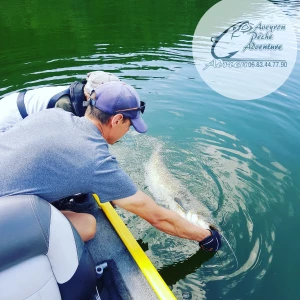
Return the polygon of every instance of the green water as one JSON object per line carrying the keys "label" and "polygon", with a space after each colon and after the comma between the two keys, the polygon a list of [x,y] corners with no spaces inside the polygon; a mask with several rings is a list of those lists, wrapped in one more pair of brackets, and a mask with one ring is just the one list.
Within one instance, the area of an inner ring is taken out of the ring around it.
{"label": "green water", "polygon": [[[213,256],[198,251],[195,244],[161,234],[137,218],[123,214],[124,219],[179,300],[187,295],[193,299],[297,299],[300,267],[299,219],[300,215],[299,186],[300,143],[299,132],[300,97],[298,90],[300,75],[300,60],[299,56],[291,76],[279,90],[262,99],[253,101],[235,101],[217,94],[204,83],[194,67],[192,53],[192,40],[194,31],[201,17],[216,1],[177,0],[153,1],[61,1],[11,0],[0,4],[1,45],[0,56],[1,71],[0,92],[4,95],[16,90],[53,84],[60,85],[84,78],[85,74],[92,70],[110,71],[138,89],[141,99],[148,103],[144,118],[150,128],[147,135],[142,137],[131,133],[113,150],[119,153],[119,161],[141,188],[147,192],[144,164],[148,161],[153,150],[158,146],[162,146],[161,156],[171,174],[212,212],[212,216],[230,242],[238,260],[238,267],[228,246],[224,246],[218,255]],[[274,1],[293,18],[299,41],[300,1]]]}

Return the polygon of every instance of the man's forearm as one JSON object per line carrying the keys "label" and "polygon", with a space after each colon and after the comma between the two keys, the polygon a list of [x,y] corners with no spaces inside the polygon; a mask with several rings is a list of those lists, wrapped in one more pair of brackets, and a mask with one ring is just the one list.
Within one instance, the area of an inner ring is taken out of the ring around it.
{"label": "man's forearm", "polygon": [[199,241],[203,240],[205,237],[210,236],[210,231],[199,227],[189,222],[176,213],[172,211],[162,207],[156,204],[154,200],[144,193],[139,190],[135,195],[127,198],[120,199],[113,203],[139,216],[147,221],[152,225],[158,229],[168,234],[175,236],[192,240]]}
{"label": "man's forearm", "polygon": [[168,234],[179,237],[197,241],[201,241],[206,237],[210,235],[210,231],[197,226],[189,222],[176,213],[175,212],[159,207],[162,211],[162,216],[154,222],[149,221],[153,226],[162,231]]}

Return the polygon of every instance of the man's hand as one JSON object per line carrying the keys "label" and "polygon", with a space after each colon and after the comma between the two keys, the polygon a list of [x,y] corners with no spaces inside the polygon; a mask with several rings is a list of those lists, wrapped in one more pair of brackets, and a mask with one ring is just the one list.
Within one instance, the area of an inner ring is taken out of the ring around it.
{"label": "man's hand", "polygon": [[212,227],[210,227],[211,236],[206,237],[206,238],[199,242],[199,245],[202,250],[212,252],[216,252],[221,248],[222,244],[221,237],[218,231]]}

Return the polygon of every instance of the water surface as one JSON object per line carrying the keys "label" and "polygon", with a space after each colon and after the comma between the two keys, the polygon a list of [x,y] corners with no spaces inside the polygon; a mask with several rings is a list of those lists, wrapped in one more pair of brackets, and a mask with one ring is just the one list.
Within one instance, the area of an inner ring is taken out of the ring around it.
{"label": "water surface", "polygon": [[[238,260],[238,267],[228,246],[224,246],[216,256],[198,251],[196,243],[170,237],[154,229],[136,217],[121,212],[124,219],[168,284],[178,298],[189,297],[193,299],[266,299],[288,299],[297,298],[300,262],[299,258],[300,244],[298,239],[300,210],[299,198],[300,108],[299,90],[300,66],[299,56],[291,76],[279,90],[260,100],[248,101],[237,101],[226,98],[211,90],[202,80],[193,64],[192,49],[193,33],[201,17],[216,1],[185,1],[173,0],[148,2],[128,1],[124,2],[98,1],[56,1],[14,0],[1,3],[0,17],[1,37],[0,59],[1,69],[0,90],[3,96],[16,90],[44,86],[49,84],[62,85],[83,78],[90,70],[102,70],[112,72],[137,89],[142,100],[148,103],[144,118],[150,128],[146,136],[131,133],[112,149],[116,154],[125,170],[129,173],[141,189],[149,193],[146,182],[145,165],[156,147],[162,147],[161,157],[172,175],[204,205],[211,211],[213,218],[230,242]],[[300,1],[273,1],[293,19],[299,42]]]}

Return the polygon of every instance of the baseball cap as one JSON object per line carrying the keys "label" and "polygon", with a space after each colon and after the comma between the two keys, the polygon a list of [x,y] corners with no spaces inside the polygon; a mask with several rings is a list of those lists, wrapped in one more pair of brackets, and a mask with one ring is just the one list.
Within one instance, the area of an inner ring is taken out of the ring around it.
{"label": "baseball cap", "polygon": [[85,88],[89,94],[91,94],[93,90],[94,90],[99,86],[102,84],[113,81],[120,81],[119,78],[111,73],[106,72],[102,71],[95,71],[88,73],[86,78],[87,82],[85,86]]}
{"label": "baseball cap", "polygon": [[147,130],[147,126],[141,117],[141,113],[143,113],[145,109],[145,103],[139,99],[138,93],[136,91],[133,87],[123,82],[119,81],[111,81],[113,82],[104,83],[94,90],[96,96],[95,100],[91,99],[91,105],[94,106],[104,112],[113,115],[120,113],[125,117],[130,119],[133,126],[137,132],[141,133],[145,133]]}

